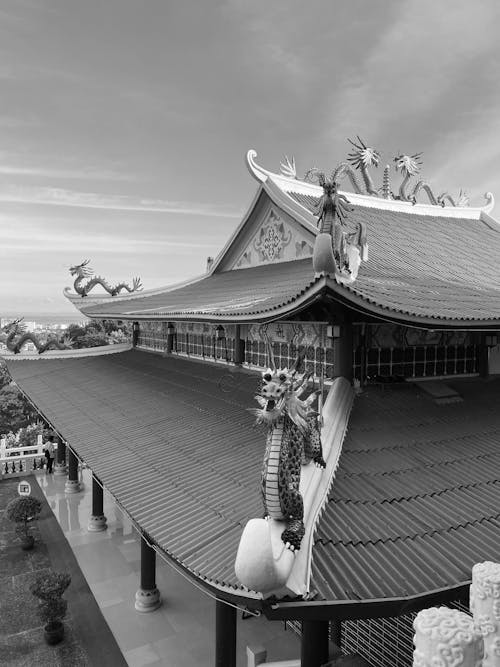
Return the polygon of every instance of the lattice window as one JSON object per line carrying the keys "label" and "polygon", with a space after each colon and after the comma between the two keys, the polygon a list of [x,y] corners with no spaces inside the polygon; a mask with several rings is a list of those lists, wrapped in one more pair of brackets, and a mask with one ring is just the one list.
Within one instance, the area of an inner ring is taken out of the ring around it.
{"label": "lattice window", "polygon": [[174,341],[173,352],[189,356],[193,356],[215,360],[223,360],[229,362],[234,362],[234,352],[235,342],[234,338],[228,337],[218,339],[214,334],[203,334],[187,332],[177,332],[174,336]]}
{"label": "lattice window", "polygon": [[[396,617],[388,618],[347,621],[342,621],[341,639],[343,654],[358,654],[367,660],[372,667],[413,667],[413,623],[416,613],[411,613]],[[469,614],[469,609],[457,600],[446,605],[464,612]]]}
{"label": "lattice window", "polygon": [[[469,374],[478,372],[478,345],[470,345],[432,346],[411,346],[404,348],[373,348],[366,350],[364,364],[364,376],[368,381],[383,377],[405,378],[430,377],[449,375]],[[361,380],[362,351],[359,347],[354,350],[354,377]]]}
{"label": "lattice window", "polygon": [[[333,361],[334,353],[333,348],[326,348],[319,346],[297,346],[293,343],[273,342],[273,351],[276,366],[282,368],[290,368],[295,362],[299,353],[305,352],[304,367],[307,372],[311,372],[318,379],[322,374],[325,379],[333,378]],[[245,363],[252,367],[267,368],[269,364],[266,345],[263,341],[256,341],[247,339],[245,343]]]}

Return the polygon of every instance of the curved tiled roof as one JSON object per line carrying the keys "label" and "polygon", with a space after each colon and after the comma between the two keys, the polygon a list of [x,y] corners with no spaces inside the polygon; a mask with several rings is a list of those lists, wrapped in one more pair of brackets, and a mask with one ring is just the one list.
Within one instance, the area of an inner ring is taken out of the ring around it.
{"label": "curved tiled roof", "polygon": [[[500,414],[497,407],[500,397],[500,380],[486,381],[475,378],[447,382],[464,400],[450,405],[438,405],[415,384],[369,387],[355,402],[336,478],[316,535],[312,573],[313,585],[323,599],[368,598],[386,598],[418,594],[435,589],[464,585],[469,581],[472,564],[497,557],[500,514],[498,495],[500,488]],[[339,564],[332,567],[332,553]]]}
{"label": "curved tiled roof", "polygon": [[92,317],[114,317],[118,316],[132,318],[187,318],[195,316],[202,318],[239,319],[266,314],[289,304],[292,308],[294,304],[316,282],[312,270],[311,259],[265,265],[243,270],[216,273],[186,286],[172,291],[115,302],[109,301],[103,304],[93,304],[86,308],[81,308],[82,312]]}
{"label": "curved tiled roof", "polygon": [[[500,256],[500,225],[486,215],[474,218],[451,217],[438,211],[434,214],[420,212],[417,205],[410,213],[381,208],[356,205],[348,220],[348,226],[352,231],[359,222],[366,224],[370,258],[361,264],[357,280],[349,286],[339,284],[333,279],[315,280],[310,259],[264,265],[212,274],[178,289],[82,307],[82,312],[92,317],[199,319],[242,321],[284,315],[304,306],[324,288],[335,298],[378,317],[407,321],[424,326],[495,326],[500,324],[500,274],[497,260]],[[299,192],[287,192],[289,200],[310,214],[316,209],[317,197]]]}
{"label": "curved tiled roof", "polygon": [[[256,377],[237,370],[227,386],[228,367],[198,363],[174,357],[165,358],[135,350],[99,358],[7,362],[14,380],[75,450],[91,466],[105,486],[163,550],[195,576],[232,594],[245,596],[234,575],[234,559],[244,523],[262,512],[259,484],[264,438],[247,409],[253,405]],[[369,388],[356,398],[332,490],[317,527],[312,554],[311,588],[317,592],[314,604],[333,604],[424,596],[437,589],[454,589],[467,583],[473,563],[498,557],[500,466],[500,380],[488,381],[475,378],[449,382],[464,401],[439,406],[415,384]]]}
{"label": "curved tiled roof", "polygon": [[[494,221],[488,222],[482,219],[458,218],[415,213],[410,214],[371,207],[355,206],[348,219],[348,224],[353,230],[358,222],[366,224],[369,247],[369,260],[361,265],[357,279],[352,285],[342,288],[350,293],[344,297],[379,314],[406,316],[416,321],[420,319],[481,322],[500,320],[500,274],[498,266],[500,255],[500,225]],[[312,212],[316,209],[317,198],[293,192],[289,195]]]}

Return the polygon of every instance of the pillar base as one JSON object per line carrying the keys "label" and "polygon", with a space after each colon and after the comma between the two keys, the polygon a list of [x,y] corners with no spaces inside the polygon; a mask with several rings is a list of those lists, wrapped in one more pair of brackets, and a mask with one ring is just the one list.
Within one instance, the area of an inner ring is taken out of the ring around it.
{"label": "pillar base", "polygon": [[89,532],[99,532],[103,531],[107,529],[106,517],[102,514],[103,515],[91,515],[87,528]]}
{"label": "pillar base", "polygon": [[138,612],[145,613],[154,611],[161,606],[161,599],[159,590],[156,588],[149,590],[139,588],[135,596],[135,608]]}
{"label": "pillar base", "polygon": [[67,474],[67,468],[65,463],[55,463],[53,469],[55,477],[56,476],[66,476]]}
{"label": "pillar base", "polygon": [[81,491],[81,486],[79,480],[71,480],[67,479],[65,485],[65,492],[69,494],[77,493]]}

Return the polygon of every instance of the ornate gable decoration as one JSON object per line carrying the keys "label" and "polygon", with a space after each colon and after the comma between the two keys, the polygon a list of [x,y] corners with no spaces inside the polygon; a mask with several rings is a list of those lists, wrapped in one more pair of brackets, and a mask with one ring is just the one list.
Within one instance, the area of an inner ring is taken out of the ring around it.
{"label": "ornate gable decoration", "polygon": [[256,233],[241,254],[234,265],[233,269],[241,269],[262,264],[281,262],[310,257],[313,251],[312,240],[310,241],[300,235],[282,219],[275,211],[271,210],[268,216],[258,229]]}

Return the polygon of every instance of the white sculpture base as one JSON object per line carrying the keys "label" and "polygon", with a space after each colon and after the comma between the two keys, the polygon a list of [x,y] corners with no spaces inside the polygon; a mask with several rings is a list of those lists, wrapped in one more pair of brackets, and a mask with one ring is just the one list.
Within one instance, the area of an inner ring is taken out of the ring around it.
{"label": "white sculpture base", "polygon": [[146,613],[154,611],[161,606],[161,599],[159,590],[157,588],[150,590],[146,590],[139,588],[135,596],[135,610],[142,613]]}
{"label": "white sculpture base", "polygon": [[414,667],[437,667],[437,665],[459,667],[482,667],[483,641],[481,634],[475,627],[472,617],[455,609],[444,607],[433,607],[419,612],[414,621],[414,646],[413,663]]}
{"label": "white sculpture base", "polygon": [[81,486],[79,481],[77,480],[71,480],[67,479],[65,485],[65,492],[69,494],[72,494],[77,493],[81,491]]}
{"label": "white sculpture base", "polygon": [[53,469],[54,473],[52,473],[56,476],[66,476],[67,474],[67,468],[65,463],[55,463]]}
{"label": "white sculpture base", "polygon": [[269,595],[282,589],[287,581],[294,563],[295,557],[294,552],[286,548],[281,539],[281,534],[286,527],[285,522],[277,521],[270,519],[251,519],[245,526],[240,542],[235,563],[235,572],[238,579],[242,584],[251,590],[260,592],[265,595]]}
{"label": "white sculpture base", "polygon": [[472,583],[470,589],[470,608],[473,615],[476,627],[482,633],[484,644],[484,659],[481,667],[497,667],[500,663],[500,564],[487,561],[473,566],[472,571]]}
{"label": "white sculpture base", "polygon": [[107,528],[106,518],[105,515],[91,515],[87,528],[89,532],[101,532],[106,530]]}

